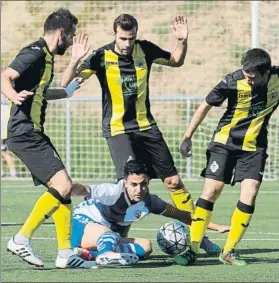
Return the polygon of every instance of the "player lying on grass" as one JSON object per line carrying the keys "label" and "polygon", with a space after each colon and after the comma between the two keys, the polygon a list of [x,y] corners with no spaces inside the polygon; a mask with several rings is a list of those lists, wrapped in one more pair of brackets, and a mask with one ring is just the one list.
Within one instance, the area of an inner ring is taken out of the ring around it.
{"label": "player lying on grass", "polygon": [[[124,179],[115,184],[104,184],[85,186],[78,184],[74,184],[73,190],[73,194],[77,196],[88,196],[87,200],[82,202],[74,209],[72,225],[72,238],[71,236],[72,247],[76,247],[77,254],[88,259],[96,259],[97,264],[101,265],[118,264],[126,265],[129,264],[136,264],[140,258],[144,258],[152,253],[152,246],[149,240],[142,238],[125,238],[125,231],[129,229],[131,224],[136,221],[141,219],[149,213],[158,214],[178,220],[188,225],[191,225],[191,213],[178,209],[162,200],[158,196],[149,193],[149,179],[144,165],[134,159],[127,160],[124,171],[125,175]],[[221,249],[213,243],[212,244],[206,236],[201,247],[208,253],[215,253],[216,248]],[[223,232],[229,231],[229,227],[212,223],[210,228]]]}

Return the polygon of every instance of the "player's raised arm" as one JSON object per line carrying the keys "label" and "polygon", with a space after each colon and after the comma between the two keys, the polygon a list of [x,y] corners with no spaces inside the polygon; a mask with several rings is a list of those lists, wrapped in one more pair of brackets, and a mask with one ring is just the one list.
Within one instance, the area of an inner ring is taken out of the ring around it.
{"label": "player's raised arm", "polygon": [[73,39],[72,53],[71,57],[70,62],[65,71],[62,78],[61,85],[62,87],[66,88],[68,85],[78,74],[76,71],[81,59],[89,52],[90,46],[88,43],[88,36],[85,34],[77,34]]}
{"label": "player's raised arm", "polygon": [[168,61],[168,66],[174,67],[178,67],[183,66],[187,51],[188,30],[187,19],[182,15],[178,15],[174,18],[174,22],[172,26],[173,32],[176,38],[176,45],[172,52],[171,51],[171,56],[169,62]]}

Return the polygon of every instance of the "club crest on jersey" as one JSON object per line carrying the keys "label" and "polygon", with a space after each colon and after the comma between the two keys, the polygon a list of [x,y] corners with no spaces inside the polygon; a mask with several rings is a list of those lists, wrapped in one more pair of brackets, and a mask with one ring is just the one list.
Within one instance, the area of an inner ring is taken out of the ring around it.
{"label": "club crest on jersey", "polygon": [[141,216],[141,212],[142,211],[139,210],[135,211],[135,215],[136,219],[139,219]]}
{"label": "club crest on jersey", "polygon": [[214,160],[210,167],[211,172],[214,173],[220,168],[217,162],[215,161]]}
{"label": "club crest on jersey", "polygon": [[142,68],[143,67],[145,63],[143,59],[141,58],[139,59],[135,62],[136,67]]}

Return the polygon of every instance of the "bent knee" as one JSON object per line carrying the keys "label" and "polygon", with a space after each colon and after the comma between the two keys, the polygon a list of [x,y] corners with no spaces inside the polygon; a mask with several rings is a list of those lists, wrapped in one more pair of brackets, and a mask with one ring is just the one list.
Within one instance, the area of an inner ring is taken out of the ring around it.
{"label": "bent knee", "polygon": [[203,189],[202,193],[201,198],[214,202],[217,200],[220,195],[222,191],[224,186],[224,182],[219,181],[211,179],[206,179],[204,183]]}
{"label": "bent knee", "polygon": [[71,179],[66,171],[67,170],[61,170],[51,177],[48,183],[47,182],[48,187],[55,189],[62,197],[66,197],[70,195],[71,194],[72,184],[73,186]]}

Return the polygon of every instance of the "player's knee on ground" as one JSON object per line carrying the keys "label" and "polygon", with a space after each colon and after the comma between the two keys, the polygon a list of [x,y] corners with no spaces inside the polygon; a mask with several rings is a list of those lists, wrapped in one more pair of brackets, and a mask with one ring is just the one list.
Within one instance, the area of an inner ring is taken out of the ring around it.
{"label": "player's knee on ground", "polygon": [[240,201],[248,205],[254,205],[261,183],[259,181],[251,179],[246,179],[241,182],[241,186]]}
{"label": "player's knee on ground", "polygon": [[47,185],[49,185],[47,186],[54,189],[64,198],[70,198],[71,193],[72,183],[71,179],[66,171],[67,170],[60,170],[60,171],[55,174],[55,175],[51,177]]}
{"label": "player's knee on ground", "polygon": [[184,185],[182,181],[178,175],[173,176],[169,177],[168,177],[163,180],[164,184],[168,189],[170,192],[174,192],[176,190],[184,188]]}
{"label": "player's knee on ground", "polygon": [[204,184],[202,193],[201,198],[209,201],[214,202],[217,200],[221,193],[223,189],[224,185],[224,183],[216,180],[206,178]]}

